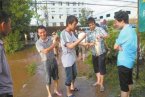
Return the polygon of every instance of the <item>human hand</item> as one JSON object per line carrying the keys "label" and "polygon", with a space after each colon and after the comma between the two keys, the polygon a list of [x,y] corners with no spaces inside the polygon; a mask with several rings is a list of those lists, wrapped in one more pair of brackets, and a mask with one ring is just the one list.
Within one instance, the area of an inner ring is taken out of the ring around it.
{"label": "human hand", "polygon": [[120,45],[118,48],[119,51],[123,51],[122,47]]}
{"label": "human hand", "polygon": [[89,47],[91,47],[95,45],[94,43],[89,43]]}

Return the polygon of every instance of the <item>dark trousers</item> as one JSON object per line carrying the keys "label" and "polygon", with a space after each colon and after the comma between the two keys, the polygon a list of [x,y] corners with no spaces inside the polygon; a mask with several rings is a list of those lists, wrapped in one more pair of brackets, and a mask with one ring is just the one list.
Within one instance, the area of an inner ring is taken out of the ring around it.
{"label": "dark trousers", "polygon": [[3,94],[0,94],[0,97],[13,97],[13,95],[10,95],[7,93]]}

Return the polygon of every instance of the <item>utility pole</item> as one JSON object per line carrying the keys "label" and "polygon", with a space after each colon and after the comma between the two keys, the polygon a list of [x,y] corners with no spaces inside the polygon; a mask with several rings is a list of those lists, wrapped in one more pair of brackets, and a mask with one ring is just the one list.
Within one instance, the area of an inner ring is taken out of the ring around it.
{"label": "utility pole", "polygon": [[[35,5],[35,11],[37,15],[37,0],[35,0],[34,7]],[[37,25],[39,25],[38,20],[37,18]]]}
{"label": "utility pole", "polygon": [[45,9],[45,15],[46,23],[46,27],[48,27],[48,13],[47,2],[46,3],[46,7],[44,7]]}

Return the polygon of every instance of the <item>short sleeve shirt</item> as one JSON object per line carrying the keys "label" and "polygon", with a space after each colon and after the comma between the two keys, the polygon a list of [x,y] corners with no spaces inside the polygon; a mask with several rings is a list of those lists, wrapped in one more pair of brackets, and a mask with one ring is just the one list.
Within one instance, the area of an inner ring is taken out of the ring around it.
{"label": "short sleeve shirt", "polygon": [[60,38],[62,50],[62,58],[61,56],[62,63],[64,67],[69,67],[73,65],[75,63],[76,59],[76,53],[75,48],[71,49],[67,47],[66,46],[67,43],[72,43],[77,40],[77,39],[73,33],[73,31],[70,36],[70,33],[65,30],[64,29],[61,33]]}
{"label": "short sleeve shirt", "polygon": [[104,36],[105,34],[105,36],[109,34],[105,31],[105,30],[100,27],[96,27],[93,31],[88,32],[87,39],[88,42],[94,42],[95,44],[96,45],[92,47],[92,55],[97,56],[98,56],[106,52],[104,41],[104,39],[103,38],[97,39],[98,34],[99,35]]}
{"label": "short sleeve shirt", "polygon": [[46,54],[42,53],[41,50],[45,49],[49,47],[50,47],[50,46],[52,43],[52,38],[50,35],[49,38],[48,36],[46,40],[42,40],[40,37],[36,42],[36,47],[41,57],[41,60],[44,61],[49,60],[53,60],[55,58],[53,50]]}
{"label": "short sleeve shirt", "polygon": [[131,26],[127,25],[126,24],[119,34],[118,38],[116,39],[116,43],[114,43],[120,46],[121,46],[122,50],[123,51],[119,51],[117,58],[117,64],[118,66],[122,65],[128,68],[133,68],[133,67],[135,60],[137,52],[137,36],[135,31]]}

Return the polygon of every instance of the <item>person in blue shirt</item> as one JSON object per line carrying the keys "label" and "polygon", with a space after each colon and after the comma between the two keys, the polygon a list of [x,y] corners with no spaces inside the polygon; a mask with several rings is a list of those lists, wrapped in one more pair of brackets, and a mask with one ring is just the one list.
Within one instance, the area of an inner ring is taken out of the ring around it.
{"label": "person in blue shirt", "polygon": [[133,84],[132,75],[132,69],[136,58],[137,48],[137,36],[135,30],[128,24],[129,20],[129,18],[127,12],[123,11],[120,11],[116,12],[114,17],[115,19],[114,25],[119,29],[121,30],[117,39],[116,40],[114,47],[114,49],[118,51],[117,61],[118,71],[119,78],[121,90],[121,97],[129,97],[131,89],[131,85]]}

